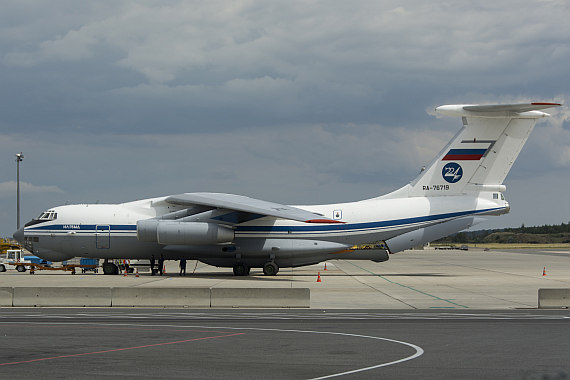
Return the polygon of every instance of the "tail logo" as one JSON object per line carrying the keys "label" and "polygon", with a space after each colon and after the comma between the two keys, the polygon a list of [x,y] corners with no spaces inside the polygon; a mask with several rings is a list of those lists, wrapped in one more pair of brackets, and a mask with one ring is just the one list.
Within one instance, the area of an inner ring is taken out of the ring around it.
{"label": "tail logo", "polygon": [[451,163],[448,163],[443,167],[442,172],[443,179],[450,183],[455,183],[459,181],[462,177],[463,173],[463,171],[462,167],[458,164],[454,162],[449,162]]}

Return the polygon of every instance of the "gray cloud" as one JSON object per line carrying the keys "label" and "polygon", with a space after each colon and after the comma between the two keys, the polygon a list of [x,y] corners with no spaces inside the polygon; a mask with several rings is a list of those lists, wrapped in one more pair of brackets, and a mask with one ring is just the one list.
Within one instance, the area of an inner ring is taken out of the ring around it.
{"label": "gray cloud", "polygon": [[[9,40],[5,45],[3,63],[22,77],[41,66],[49,68],[47,74],[68,85],[58,85],[53,96],[63,100],[61,120],[44,119],[64,129],[76,110],[87,111],[91,104],[110,116],[93,115],[104,129],[126,131],[134,121],[141,130],[150,131],[163,119],[165,112],[180,115],[162,128],[164,133],[207,128],[226,128],[227,114],[233,114],[236,128],[277,122],[378,122],[383,118],[395,123],[398,109],[409,99],[416,101],[427,96],[435,86],[460,98],[468,91],[482,90],[485,96],[491,86],[512,94],[552,76],[552,68],[559,68],[569,53],[564,36],[570,35],[566,21],[567,7],[564,3],[545,2],[538,8],[533,2],[523,3],[505,2],[484,6],[474,6],[467,2],[439,3],[392,2],[330,3],[282,2],[271,3],[253,2],[230,3],[217,1],[205,3],[175,2],[164,4],[123,2],[99,10],[89,18],[85,14],[94,11],[79,4],[69,4],[69,16],[61,20],[69,29],[58,28],[41,37],[21,26],[23,36],[36,37],[30,41]],[[555,64],[545,71],[545,59]],[[416,120],[422,113],[409,110]],[[75,18],[78,13],[84,23],[78,24]],[[81,88],[71,90],[69,83]]]}
{"label": "gray cloud", "polygon": [[[34,185],[30,183],[20,181],[20,191],[23,193],[60,193],[64,192],[57,186],[53,185]],[[4,196],[8,195],[12,196],[16,193],[17,189],[17,181],[8,181],[0,183],[0,196]]]}

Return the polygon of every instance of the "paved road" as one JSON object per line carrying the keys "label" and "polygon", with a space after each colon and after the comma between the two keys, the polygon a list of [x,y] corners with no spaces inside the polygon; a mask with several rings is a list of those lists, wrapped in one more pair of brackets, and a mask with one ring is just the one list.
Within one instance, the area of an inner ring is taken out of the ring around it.
{"label": "paved road", "polygon": [[448,311],[306,310],[247,310],[23,309],[0,309],[0,378],[106,378],[237,378],[299,379],[322,378],[370,379],[439,379],[444,378],[483,379],[569,379],[570,370],[570,312],[529,310],[485,311],[452,310]]}

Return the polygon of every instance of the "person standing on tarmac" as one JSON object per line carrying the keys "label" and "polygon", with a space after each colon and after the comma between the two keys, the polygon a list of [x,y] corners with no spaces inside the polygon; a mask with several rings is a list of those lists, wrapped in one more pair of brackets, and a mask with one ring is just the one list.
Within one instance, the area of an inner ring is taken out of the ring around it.
{"label": "person standing on tarmac", "polygon": [[159,268],[158,269],[161,277],[163,275],[164,265],[164,259],[162,253],[158,261]]}
{"label": "person standing on tarmac", "polygon": [[154,255],[151,255],[150,262],[151,275],[154,276],[155,274],[155,259]]}
{"label": "person standing on tarmac", "polygon": [[186,274],[186,259],[181,259],[179,264],[180,268],[180,276],[185,276]]}

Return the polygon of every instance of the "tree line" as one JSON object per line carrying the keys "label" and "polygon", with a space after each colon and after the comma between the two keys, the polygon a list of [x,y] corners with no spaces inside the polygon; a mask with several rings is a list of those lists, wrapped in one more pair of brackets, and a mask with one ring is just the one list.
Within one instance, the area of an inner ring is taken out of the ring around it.
{"label": "tree line", "polygon": [[556,225],[551,225],[547,224],[539,226],[526,227],[524,224],[517,228],[492,229],[473,231],[466,231],[457,233],[433,242],[433,243],[444,244],[471,243],[471,244],[496,242],[507,243],[519,243],[570,242],[570,222]]}

